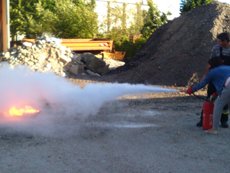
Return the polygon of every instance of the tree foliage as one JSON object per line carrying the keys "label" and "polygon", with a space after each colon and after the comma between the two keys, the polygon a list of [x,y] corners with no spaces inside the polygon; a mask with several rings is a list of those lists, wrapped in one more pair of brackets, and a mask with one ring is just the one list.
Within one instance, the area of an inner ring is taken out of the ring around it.
{"label": "tree foliage", "polygon": [[44,33],[49,33],[54,36],[58,37],[67,38],[72,37],[70,38],[77,37],[86,38],[93,37],[97,32],[97,15],[94,11],[95,5],[95,0],[88,1],[86,2],[82,0],[10,0],[10,11],[11,23],[10,27],[13,40],[15,40],[17,34],[25,34],[29,38],[33,38],[41,35]]}
{"label": "tree foliage", "polygon": [[[144,10],[142,3],[136,3],[135,8],[131,9],[127,7],[129,3],[128,2],[121,5],[112,6],[112,2],[107,4],[107,17],[106,21],[101,25],[108,30],[101,35],[101,36],[113,39],[115,46],[117,50],[126,51],[127,57],[132,57],[135,53],[141,46],[152,34],[156,29],[164,24],[168,21],[167,17],[170,13],[165,14],[160,12],[157,7],[152,0],[148,0],[148,11]],[[133,20],[129,17],[134,17]],[[129,10],[127,14],[127,9]]]}
{"label": "tree foliage", "polygon": [[95,12],[94,13],[92,8],[95,6],[87,5],[86,7],[86,4],[82,2],[71,2],[71,0],[60,0],[56,3],[55,12],[56,10],[55,14],[57,16],[54,18],[53,31],[54,35],[59,37],[66,38],[72,38],[76,37],[81,38],[87,38],[94,37],[94,36],[97,32],[97,16]]}
{"label": "tree foliage", "polygon": [[148,2],[149,10],[148,9],[146,16],[145,14],[143,29],[142,27],[141,32],[143,36],[143,37],[147,39],[155,30],[164,24],[167,23],[167,14],[163,13],[160,13],[160,12],[156,6],[151,0],[146,1]]}
{"label": "tree foliage", "polygon": [[180,9],[180,11],[181,13],[186,12],[190,10],[200,6],[202,5],[206,5],[211,3],[212,2],[214,1],[212,0],[181,0]]}

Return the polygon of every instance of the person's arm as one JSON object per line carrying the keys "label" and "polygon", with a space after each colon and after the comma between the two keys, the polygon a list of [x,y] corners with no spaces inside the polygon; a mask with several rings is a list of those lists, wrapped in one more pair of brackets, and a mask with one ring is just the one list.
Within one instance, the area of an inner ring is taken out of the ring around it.
{"label": "person's arm", "polygon": [[189,86],[187,90],[185,92],[190,95],[195,92],[203,88],[211,81],[211,77],[213,72],[211,71],[209,71],[202,81],[197,84],[193,86]]}
{"label": "person's arm", "polygon": [[211,50],[211,53],[209,59],[211,59],[215,57],[220,57],[220,46],[221,45],[217,44],[216,45],[215,44]]}
{"label": "person's arm", "polygon": [[205,71],[201,79],[201,81],[204,80],[204,79],[208,73],[211,66],[209,63],[208,63],[205,68]]}
{"label": "person's arm", "polygon": [[203,80],[209,71],[209,70],[211,67],[210,63],[209,63],[212,58],[220,56],[218,54],[218,52],[220,48],[220,46],[218,45],[216,45],[212,47],[214,48],[211,49],[211,53],[209,59],[208,64],[206,65],[204,73],[201,79],[202,80]]}
{"label": "person's arm", "polygon": [[203,88],[210,82],[210,79],[209,74],[211,73],[208,73],[203,80],[194,86],[192,88],[192,92],[195,92]]}

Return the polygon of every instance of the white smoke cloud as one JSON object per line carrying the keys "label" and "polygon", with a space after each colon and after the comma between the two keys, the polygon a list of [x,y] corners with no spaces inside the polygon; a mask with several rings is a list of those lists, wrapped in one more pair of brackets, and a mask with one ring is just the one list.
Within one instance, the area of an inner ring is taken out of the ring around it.
{"label": "white smoke cloud", "polygon": [[[0,127],[5,127],[16,130],[20,132],[32,133],[33,134],[52,135],[55,133],[70,134],[76,131],[78,123],[80,122],[90,115],[96,115],[102,105],[109,101],[111,101],[122,95],[144,92],[172,92],[176,90],[163,88],[155,86],[136,85],[126,84],[89,84],[83,88],[73,84],[66,79],[58,76],[52,73],[44,73],[34,72],[23,66],[20,66],[13,68],[6,64],[0,66],[0,116],[1,120]],[[40,110],[40,112],[35,116],[29,117],[27,116],[14,118],[7,116],[7,110],[12,106],[22,107],[26,105],[29,105]]]}

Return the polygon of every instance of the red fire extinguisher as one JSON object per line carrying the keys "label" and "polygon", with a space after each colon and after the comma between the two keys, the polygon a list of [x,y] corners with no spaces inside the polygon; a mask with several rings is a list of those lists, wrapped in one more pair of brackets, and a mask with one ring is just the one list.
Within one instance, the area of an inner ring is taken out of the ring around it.
{"label": "red fire extinguisher", "polygon": [[202,117],[203,115],[202,124],[203,130],[207,130],[212,128],[213,122],[213,113],[214,105],[213,101],[207,100],[208,101],[204,101],[203,106],[203,113]]}

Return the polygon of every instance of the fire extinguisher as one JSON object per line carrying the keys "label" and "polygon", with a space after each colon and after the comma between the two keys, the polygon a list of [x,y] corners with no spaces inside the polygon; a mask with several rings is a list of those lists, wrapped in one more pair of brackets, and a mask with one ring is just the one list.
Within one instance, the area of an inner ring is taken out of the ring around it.
{"label": "fire extinguisher", "polygon": [[203,112],[202,117],[203,115],[202,124],[203,130],[207,130],[212,128],[213,124],[213,116],[214,102],[216,99],[218,95],[215,91],[210,97],[210,98],[204,101],[203,106]]}
{"label": "fire extinguisher", "polygon": [[209,100],[205,100],[207,101],[204,101],[203,106],[202,113],[203,111],[202,117],[203,115],[202,120],[202,124],[203,130],[207,130],[212,128],[213,122],[213,113],[214,105],[213,101]]}

